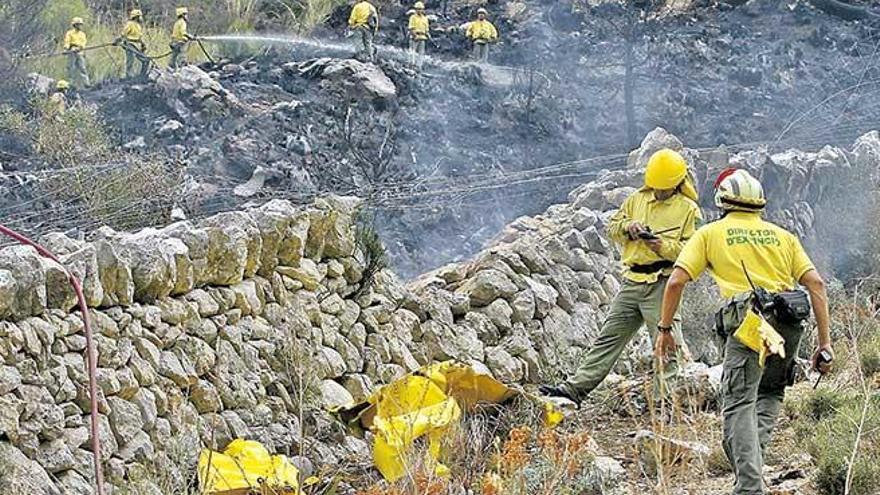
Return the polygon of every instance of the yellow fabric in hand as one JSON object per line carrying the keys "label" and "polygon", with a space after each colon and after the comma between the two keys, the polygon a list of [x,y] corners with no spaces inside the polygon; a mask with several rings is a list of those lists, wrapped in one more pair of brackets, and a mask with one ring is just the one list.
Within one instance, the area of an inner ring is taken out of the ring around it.
{"label": "yellow fabric in hand", "polygon": [[747,314],[742,323],[733,334],[742,344],[759,354],[759,366],[763,367],[768,355],[778,355],[783,359],[785,356],[784,339],[765,319],[751,309]]}

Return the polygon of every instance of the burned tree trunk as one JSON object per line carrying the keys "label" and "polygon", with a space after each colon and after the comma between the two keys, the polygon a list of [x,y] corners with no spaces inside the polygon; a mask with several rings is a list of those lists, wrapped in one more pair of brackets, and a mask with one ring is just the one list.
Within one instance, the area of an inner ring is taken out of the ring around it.
{"label": "burned tree trunk", "polygon": [[637,146],[634,99],[634,83],[635,77],[633,73],[634,55],[633,56],[634,43],[632,31],[631,29],[625,39],[625,56],[624,99],[626,126],[626,145],[631,148]]}
{"label": "burned tree trunk", "polygon": [[809,0],[816,8],[828,14],[847,20],[868,20],[875,21],[880,20],[880,15],[866,8],[856,6],[845,3],[839,0]]}

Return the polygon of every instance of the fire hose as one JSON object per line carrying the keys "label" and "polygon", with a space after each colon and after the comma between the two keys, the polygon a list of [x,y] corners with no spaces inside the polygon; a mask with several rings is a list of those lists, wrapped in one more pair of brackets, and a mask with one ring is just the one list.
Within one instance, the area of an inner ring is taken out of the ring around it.
{"label": "fire hose", "polygon": [[76,295],[79,308],[82,315],[86,344],[87,369],[89,381],[90,411],[90,425],[91,443],[93,455],[95,480],[95,495],[104,495],[103,482],[103,475],[101,463],[101,446],[98,431],[98,414],[96,368],[96,355],[89,317],[88,309],[84,296],[80,280],[67,269],[58,259],[55,255],[40,245],[23,235],[0,224],[0,233],[12,238],[22,244],[32,247],[42,256],[58,263],[65,271]]}
{"label": "fire hose", "polygon": [[[47,58],[59,56],[63,56],[71,54],[76,52],[71,50],[66,50],[59,52],[55,52],[43,54],[25,55],[18,57],[23,60],[41,58]],[[82,48],[76,51],[77,52],[84,52],[92,50],[108,47],[114,45],[111,43],[102,43],[104,44],[95,45]]]}

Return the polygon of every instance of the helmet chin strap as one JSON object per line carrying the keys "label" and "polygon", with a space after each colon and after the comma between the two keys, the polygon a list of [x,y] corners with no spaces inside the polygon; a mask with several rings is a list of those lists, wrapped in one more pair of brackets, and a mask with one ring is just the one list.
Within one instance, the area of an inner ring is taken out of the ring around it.
{"label": "helmet chin strap", "polygon": [[751,212],[758,212],[763,211],[766,205],[760,205],[760,206],[734,200],[726,198],[721,198],[722,203],[739,209]]}

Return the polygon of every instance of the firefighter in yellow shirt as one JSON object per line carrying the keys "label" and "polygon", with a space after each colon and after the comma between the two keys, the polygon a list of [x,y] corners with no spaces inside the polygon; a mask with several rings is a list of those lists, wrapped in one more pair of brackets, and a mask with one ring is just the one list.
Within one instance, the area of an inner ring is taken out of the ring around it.
{"label": "firefighter in yellow shirt", "polygon": [[430,31],[429,20],[425,12],[425,4],[421,1],[414,3],[414,12],[410,15],[408,25],[410,60],[412,65],[421,70],[426,49],[426,45],[427,41],[430,37]]}
{"label": "firefighter in yellow shirt", "polygon": [[67,105],[67,98],[66,94],[70,87],[68,81],[64,80],[58,80],[55,87],[56,91],[49,97],[46,107],[46,113],[54,117],[59,117],[66,113]]}
{"label": "firefighter in yellow shirt", "polygon": [[82,29],[84,22],[81,17],[74,17],[71,21],[71,29],[66,32],[64,37],[63,48],[67,55],[68,62],[67,66],[68,78],[77,87],[89,85],[89,78],[84,57],[82,50],[87,46],[87,38],[86,34]]}
{"label": "firefighter in yellow shirt", "polygon": [[[728,169],[716,180],[715,205],[725,213],[721,219],[699,229],[681,252],[665,290],[656,349],[657,355],[662,358],[675,349],[677,341],[669,332],[685,286],[708,269],[726,302],[715,318],[715,330],[725,341],[722,382],[723,448],[735,472],[734,495],[764,494],[762,479],[763,459],[783,401],[786,386],[794,382],[795,360],[812,304],[818,329],[818,347],[813,356],[813,367],[824,373],[829,371],[833,356],[829,326],[829,314],[825,284],[796,236],[782,228],[761,218],[766,201],[761,183],[744,170]],[[809,295],[796,288],[799,283],[805,286]]]}
{"label": "firefighter in yellow shirt", "polygon": [[[626,199],[607,226],[608,236],[621,247],[621,259],[625,267],[621,289],[614,299],[598,336],[574,375],[558,386],[541,386],[539,390],[546,395],[567,398],[578,403],[603,381],[639,328],[644,324],[652,337],[656,336],[664,287],[678,255],[685,243],[694,233],[702,217],[697,201],[698,197],[685,160],[679,153],[664,148],[651,156],[646,169],[644,186]],[[667,377],[677,373],[678,363],[670,362],[665,371]],[[680,338],[680,325],[676,316],[675,331]],[[687,358],[687,350],[682,347],[681,358]]]}
{"label": "firefighter in yellow shirt", "polygon": [[480,7],[477,11],[477,20],[472,22],[468,23],[466,30],[466,36],[473,44],[473,56],[476,61],[481,62],[487,62],[489,51],[489,44],[497,41],[498,37],[498,33],[495,27],[487,18],[488,14],[487,10]]}
{"label": "firefighter in yellow shirt", "polygon": [[177,69],[180,65],[182,57],[184,65],[186,63],[185,56],[185,50],[188,42],[197,38],[189,34],[187,22],[188,20],[188,9],[185,7],[177,7],[176,14],[177,19],[173,26],[171,36],[172,41],[170,45],[171,51],[171,57],[169,67]]}
{"label": "firefighter in yellow shirt", "polygon": [[361,0],[352,7],[348,23],[349,28],[355,35],[359,42],[359,52],[363,55],[370,61],[374,61],[375,57],[375,50],[373,44],[374,37],[378,29],[379,17],[375,6],[367,0]]}
{"label": "firefighter in yellow shirt", "polygon": [[126,57],[126,77],[131,78],[134,74],[134,65],[136,61],[140,61],[140,67],[139,76],[142,78],[146,76],[152,62],[146,54],[146,46],[143,40],[143,15],[141,9],[134,9],[130,11],[129,18],[122,30],[121,35],[113,43],[120,46],[124,49]]}

